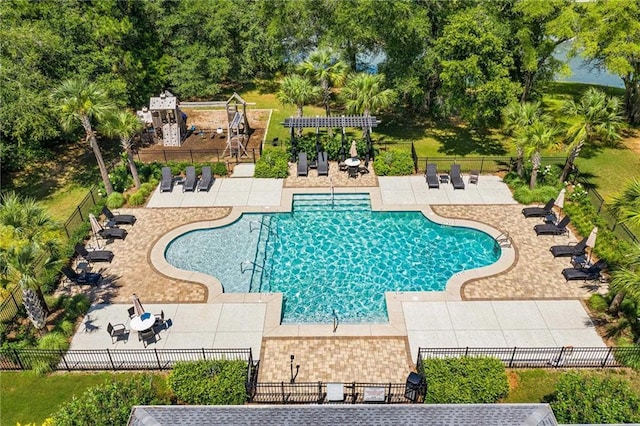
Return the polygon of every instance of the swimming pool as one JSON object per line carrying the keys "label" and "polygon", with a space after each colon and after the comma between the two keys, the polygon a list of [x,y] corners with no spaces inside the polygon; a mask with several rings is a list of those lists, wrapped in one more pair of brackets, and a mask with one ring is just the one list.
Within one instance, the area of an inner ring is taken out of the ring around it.
{"label": "swimming pool", "polygon": [[439,225],[429,220],[420,212],[372,212],[368,194],[337,194],[333,198],[329,195],[305,194],[294,196],[292,213],[243,214],[239,220],[225,227],[192,231],[182,235],[172,241],[165,250],[165,259],[177,268],[202,272],[216,277],[221,281],[225,292],[282,292],[284,301],[282,323],[320,323],[333,321],[334,311],[341,323],[360,323],[387,322],[384,291],[443,291],[449,278],[455,273],[492,264],[500,257],[501,250],[490,235],[474,229]]}

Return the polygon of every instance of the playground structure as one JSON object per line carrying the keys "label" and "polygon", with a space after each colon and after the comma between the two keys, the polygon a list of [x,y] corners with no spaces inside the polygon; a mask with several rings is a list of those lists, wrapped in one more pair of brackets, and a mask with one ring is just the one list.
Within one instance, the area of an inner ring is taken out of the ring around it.
{"label": "playground structure", "polygon": [[[249,138],[252,132],[248,119],[246,109],[247,105],[254,105],[254,103],[247,103],[241,96],[234,92],[232,96],[226,101],[194,102],[184,102],[180,103],[180,107],[208,107],[225,108],[227,117],[227,130],[226,128],[227,141],[226,146],[223,152],[223,156],[248,156],[246,148]],[[222,134],[222,128],[218,128],[218,132]]]}
{"label": "playground structure", "polygon": [[157,97],[150,97],[149,108],[144,107],[141,111],[137,111],[137,115],[141,121],[146,125],[143,134],[143,139],[152,133],[153,142],[161,143],[165,146],[181,146],[186,134],[186,122],[187,116],[182,112],[178,106],[177,99],[171,92],[165,90]]}

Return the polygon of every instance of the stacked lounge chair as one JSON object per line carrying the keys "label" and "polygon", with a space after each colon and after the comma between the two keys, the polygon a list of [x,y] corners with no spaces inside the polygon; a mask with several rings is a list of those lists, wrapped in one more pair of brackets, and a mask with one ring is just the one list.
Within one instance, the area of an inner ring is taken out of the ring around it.
{"label": "stacked lounge chair", "polygon": [[550,250],[554,257],[570,257],[584,255],[586,247],[587,238],[583,238],[581,241],[574,245],[556,245],[551,247]]}
{"label": "stacked lounge chair", "polygon": [[556,224],[551,223],[539,224],[534,226],[534,230],[537,236],[544,235],[559,235],[568,234],[567,224],[568,225],[570,221],[569,216],[565,216],[561,221]]}
{"label": "stacked lounge chair", "polygon": [[428,188],[439,188],[439,179],[437,173],[437,168],[435,164],[427,164],[427,167],[425,175],[426,182],[428,186]]}
{"label": "stacked lounge chair", "polygon": [[600,260],[593,265],[587,268],[567,268],[563,269],[562,274],[567,281],[574,280],[592,281],[599,280],[601,276],[601,272],[607,267],[607,263],[602,260]]}
{"label": "stacked lounge chair", "polygon": [[196,187],[197,179],[194,166],[188,166],[186,169],[186,175],[185,179],[183,183],[182,192],[194,192]]}
{"label": "stacked lounge chair", "polygon": [[464,181],[463,181],[460,170],[460,165],[456,164],[452,164],[450,172],[450,178],[454,189],[465,189]]}
{"label": "stacked lounge chair", "polygon": [[523,208],[522,212],[525,218],[536,217],[544,217],[552,213],[552,209],[555,201],[552,197],[543,207],[537,206],[539,207],[529,207]]}
{"label": "stacked lounge chair", "polygon": [[202,169],[202,174],[200,179],[198,183],[197,190],[200,191],[208,191],[210,187],[213,180],[212,174],[210,166],[203,166]]}

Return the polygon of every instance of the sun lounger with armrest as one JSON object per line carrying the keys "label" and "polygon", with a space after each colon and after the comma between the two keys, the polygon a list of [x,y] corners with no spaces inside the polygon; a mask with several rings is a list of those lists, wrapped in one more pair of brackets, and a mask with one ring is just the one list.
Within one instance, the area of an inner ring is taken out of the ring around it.
{"label": "sun lounger with armrest", "polygon": [[536,217],[544,217],[551,213],[555,201],[552,197],[543,207],[538,206],[536,207],[529,207],[523,208],[522,212],[525,218]]}
{"label": "sun lounger with armrest", "polygon": [[563,269],[562,274],[567,281],[574,280],[593,281],[601,279],[601,273],[607,266],[606,262],[600,260],[593,265],[587,268],[567,268]]}
{"label": "sun lounger with armrest", "polygon": [[318,177],[319,176],[327,176],[329,172],[328,154],[324,151],[318,153],[317,164]]}
{"label": "sun lounger with armrest", "polygon": [[554,257],[567,257],[583,255],[586,249],[586,244],[587,238],[583,238],[581,241],[576,244],[562,245],[556,245],[551,247],[550,250]]}
{"label": "sun lounger with armrest", "polygon": [[124,214],[117,214],[117,212],[114,214],[107,206],[103,207],[102,212],[105,216],[109,222],[113,222],[117,225],[122,224],[132,225],[136,223],[136,218],[134,215]]}
{"label": "sun lounger with armrest", "polygon": [[88,262],[111,262],[114,256],[113,252],[105,250],[100,250],[88,251],[82,244],[78,243],[75,246],[75,250],[77,254],[83,257]]}
{"label": "sun lounger with armrest", "polygon": [[193,192],[195,191],[197,179],[194,166],[188,166],[186,169],[186,175],[185,179],[183,183],[182,190],[184,192]]}
{"label": "sun lounger with armrest", "polygon": [[565,216],[559,223],[555,224],[539,224],[534,226],[534,230],[537,236],[544,235],[559,235],[568,234],[567,224],[568,225],[570,221],[569,216]]}
{"label": "sun lounger with armrest", "polygon": [[307,156],[306,152],[301,152],[298,154],[297,171],[297,175],[300,176],[307,176],[308,174],[308,167]]}
{"label": "sun lounger with armrest", "polygon": [[214,180],[212,176],[211,167],[209,166],[203,166],[202,169],[202,175],[198,183],[198,191],[208,191],[213,181]]}
{"label": "sun lounger with armrest", "polygon": [[461,175],[460,169],[460,165],[456,164],[452,164],[450,172],[450,179],[454,189],[464,189],[465,187],[464,182]]}
{"label": "sun lounger with armrest", "polygon": [[425,178],[428,186],[428,188],[439,188],[439,179],[437,173],[437,168],[435,164],[427,164],[427,169],[425,174]]}
{"label": "sun lounger with armrest", "polygon": [[160,192],[171,192],[173,187],[173,176],[170,167],[163,167],[162,170],[162,177],[160,187]]}

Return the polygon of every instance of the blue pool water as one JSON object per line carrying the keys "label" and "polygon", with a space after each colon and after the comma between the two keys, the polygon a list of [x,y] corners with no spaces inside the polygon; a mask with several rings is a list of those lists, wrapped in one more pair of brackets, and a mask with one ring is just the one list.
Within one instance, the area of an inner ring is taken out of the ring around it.
{"label": "blue pool water", "polygon": [[221,280],[225,292],[282,292],[284,296],[283,323],[309,323],[332,322],[334,310],[341,323],[387,322],[384,291],[443,291],[450,276],[458,272],[492,264],[500,257],[500,249],[489,235],[474,229],[439,225],[430,221],[420,212],[371,212],[368,194],[337,194],[332,202],[330,195],[294,195],[293,213],[259,214],[245,214],[235,223],[221,228],[193,231],[176,238],[166,249],[165,256],[168,262],[178,268],[206,273]]}

